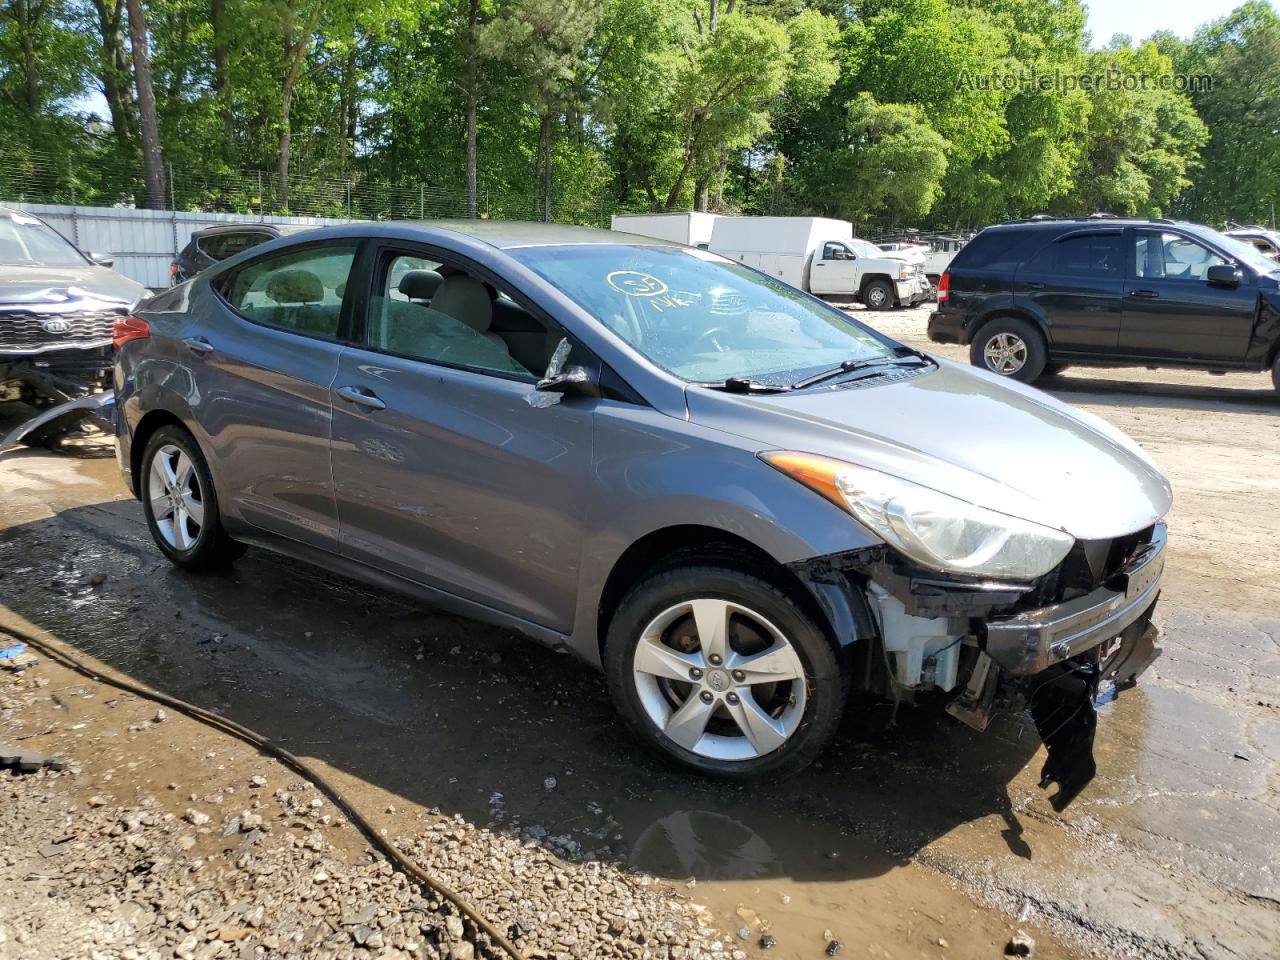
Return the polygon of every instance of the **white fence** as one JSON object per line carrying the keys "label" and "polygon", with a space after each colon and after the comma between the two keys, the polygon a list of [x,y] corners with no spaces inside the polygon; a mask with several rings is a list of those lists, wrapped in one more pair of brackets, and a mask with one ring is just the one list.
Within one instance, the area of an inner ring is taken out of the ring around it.
{"label": "white fence", "polygon": [[116,271],[153,289],[169,286],[169,266],[172,259],[189,241],[194,231],[219,223],[256,223],[299,224],[320,226],[350,222],[344,219],[309,217],[270,216],[41,204],[16,202],[5,205],[40,216],[83,251],[110,255],[114,258]]}

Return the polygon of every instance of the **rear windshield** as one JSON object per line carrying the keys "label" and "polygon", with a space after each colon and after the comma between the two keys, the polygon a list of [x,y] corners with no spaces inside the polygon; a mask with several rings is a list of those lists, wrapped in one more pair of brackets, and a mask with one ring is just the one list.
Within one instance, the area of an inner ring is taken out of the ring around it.
{"label": "rear windshield", "polygon": [[1012,229],[996,230],[989,228],[984,230],[966,244],[957,254],[951,263],[951,269],[1010,270],[1021,264],[1026,257],[1035,252],[1049,237],[1043,235],[1039,237],[1031,235],[1031,231]]}

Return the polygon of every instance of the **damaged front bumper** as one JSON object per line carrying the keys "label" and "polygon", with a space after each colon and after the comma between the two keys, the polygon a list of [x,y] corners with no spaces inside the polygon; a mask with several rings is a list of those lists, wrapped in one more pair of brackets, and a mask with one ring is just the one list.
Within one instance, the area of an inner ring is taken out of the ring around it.
{"label": "damaged front bumper", "polygon": [[981,648],[1005,670],[1016,675],[1039,673],[1054,664],[1074,657],[1118,636],[1152,607],[1160,590],[1167,536],[1165,525],[1157,525],[1153,532],[1151,542],[1131,557],[1108,582],[1084,596],[1058,604],[988,621],[980,641]]}
{"label": "damaged front bumper", "polygon": [[946,712],[977,730],[984,730],[996,714],[1029,710],[1049,754],[1042,772],[1042,787],[1056,781],[1060,790],[1050,801],[1060,810],[1094,777],[1093,742],[1096,720],[1095,701],[1101,689],[1127,687],[1159,657],[1158,633],[1151,619],[1161,586],[1168,536],[1162,522],[1143,534],[1117,540],[1125,554],[1089,586],[1063,590],[1061,571],[1039,583],[987,582],[942,576],[913,568],[887,548],[875,548],[795,563],[793,569],[829,611],[836,593],[850,597],[855,640],[869,640],[880,651],[867,661],[866,678],[883,677],[879,690],[897,700],[932,690],[953,693]]}

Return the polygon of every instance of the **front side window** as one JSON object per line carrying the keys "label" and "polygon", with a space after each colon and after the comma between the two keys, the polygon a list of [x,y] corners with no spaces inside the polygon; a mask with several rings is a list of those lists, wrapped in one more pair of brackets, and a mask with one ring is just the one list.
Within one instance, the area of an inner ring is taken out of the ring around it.
{"label": "front side window", "polygon": [[594,244],[516,248],[508,253],[528,266],[656,365],[688,381],[708,383],[743,377],[763,383],[788,384],[845,361],[893,359],[896,345],[852,320],[847,315],[763,274],[712,253],[688,249],[644,245]]}
{"label": "front side window", "polygon": [[1140,278],[1173,280],[1178,279],[1201,281],[1205,279],[1209,267],[1226,264],[1227,261],[1196,241],[1176,234],[1139,231],[1135,235],[1135,275]]}
{"label": "front side window", "polygon": [[392,254],[382,265],[374,294],[370,299],[364,342],[372,349],[419,360],[530,380],[541,376],[560,337],[506,294],[459,267],[409,254]]}
{"label": "front side window", "polygon": [[1026,268],[1029,272],[1062,275],[1119,275],[1121,271],[1121,237],[1119,233],[1091,234],[1073,236],[1051,243],[1028,263]]}
{"label": "front side window", "polygon": [[79,251],[54,230],[37,218],[26,215],[18,211],[0,213],[0,264],[26,266],[85,267],[86,261]]}
{"label": "front side window", "polygon": [[828,260],[850,260],[854,259],[853,255],[843,244],[834,242],[829,242],[824,245],[823,255],[823,259]]}
{"label": "front side window", "polygon": [[305,247],[250,263],[238,270],[224,289],[224,295],[231,306],[248,319],[270,326],[312,336],[337,338],[343,298],[355,255],[355,242]]}

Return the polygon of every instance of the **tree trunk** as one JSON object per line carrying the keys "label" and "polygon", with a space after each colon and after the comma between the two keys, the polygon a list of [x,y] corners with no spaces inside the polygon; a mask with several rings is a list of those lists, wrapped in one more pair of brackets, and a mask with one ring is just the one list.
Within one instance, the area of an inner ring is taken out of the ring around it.
{"label": "tree trunk", "polygon": [[466,172],[467,194],[467,216],[473,219],[477,218],[477,130],[479,49],[477,32],[479,15],[479,0],[470,0],[468,17],[467,58],[465,74],[466,94]]}
{"label": "tree trunk", "polygon": [[553,128],[555,116],[549,108],[543,115],[540,123],[538,151],[536,160],[535,169],[543,194],[543,218],[545,222],[551,222],[553,218],[552,191],[553,175]]}
{"label": "tree trunk", "polygon": [[14,7],[23,64],[23,96],[24,104],[30,117],[35,119],[42,111],[42,102],[37,72],[38,68],[35,47],[35,33],[38,28],[39,12],[33,12],[29,0],[17,0]]}
{"label": "tree trunk", "polygon": [[289,17],[284,32],[284,51],[286,68],[282,83],[280,104],[281,108],[280,120],[281,124],[278,143],[277,180],[279,206],[285,210],[289,203],[291,132],[290,118],[292,101],[303,62],[310,43],[310,39],[319,21],[321,5],[314,7],[304,26],[299,31],[296,19],[296,2],[289,2]]}
{"label": "tree trunk", "polygon": [[146,22],[141,0],[127,0],[128,21],[139,113],[139,127],[141,135],[144,180],[147,194],[147,204],[150,209],[164,209],[164,177],[155,100],[150,67]]}
{"label": "tree trunk", "polygon": [[227,0],[210,0],[210,7],[213,37],[212,50],[214,65],[213,86],[223,129],[223,142],[224,158],[229,161],[234,160],[236,132],[233,112],[231,83],[229,69],[229,45],[225,6]]}
{"label": "tree trunk", "polygon": [[113,135],[121,147],[130,148],[136,136],[135,104],[130,85],[131,70],[124,34],[124,0],[93,0],[97,15],[101,45],[99,77],[110,114]]}
{"label": "tree trunk", "polygon": [[701,212],[705,212],[708,206],[709,188],[708,180],[704,174],[695,179],[693,210]]}

